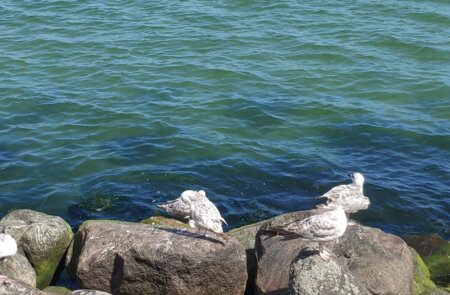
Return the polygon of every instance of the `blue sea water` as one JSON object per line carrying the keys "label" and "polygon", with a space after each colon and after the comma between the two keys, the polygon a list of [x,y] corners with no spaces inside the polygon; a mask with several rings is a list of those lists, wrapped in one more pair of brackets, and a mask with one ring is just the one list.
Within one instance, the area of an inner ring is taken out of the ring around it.
{"label": "blue sea water", "polygon": [[102,218],[137,221],[160,213],[155,204],[176,197],[185,189],[204,189],[230,225],[228,229],[255,222],[282,213],[313,208],[318,202],[315,198],[335,185],[349,182],[347,172],[360,171],[366,176],[365,192],[373,202],[368,210],[353,215],[359,222],[398,234],[436,232],[450,239],[450,2],[437,0],[417,1],[185,1],[21,1],[3,0],[0,7],[0,218],[13,209],[27,208],[61,216],[75,228],[85,220]]}

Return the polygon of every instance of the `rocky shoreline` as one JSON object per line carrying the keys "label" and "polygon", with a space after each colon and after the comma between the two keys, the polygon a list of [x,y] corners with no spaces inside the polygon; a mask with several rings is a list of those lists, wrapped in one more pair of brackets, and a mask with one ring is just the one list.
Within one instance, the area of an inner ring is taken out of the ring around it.
{"label": "rocky shoreline", "polygon": [[[226,239],[210,234],[206,237],[199,235],[182,222],[164,217],[152,217],[139,223],[104,220],[89,220],[84,222],[75,234],[62,218],[30,210],[17,210],[11,212],[1,219],[0,224],[18,242],[18,254],[0,261],[0,275],[8,275],[8,280],[0,286],[0,294],[74,294],[93,295],[116,294],[242,294],[370,294],[374,295],[403,294],[423,295],[428,294],[450,294],[450,243],[435,235],[399,237],[377,229],[357,224],[349,227],[338,243],[330,243],[326,246],[333,250],[334,255],[330,261],[324,261],[316,256],[317,244],[276,235],[266,230],[270,226],[285,224],[314,214],[315,210],[293,212],[229,231]],[[63,287],[49,286],[63,268],[73,277],[82,289],[73,291]]]}

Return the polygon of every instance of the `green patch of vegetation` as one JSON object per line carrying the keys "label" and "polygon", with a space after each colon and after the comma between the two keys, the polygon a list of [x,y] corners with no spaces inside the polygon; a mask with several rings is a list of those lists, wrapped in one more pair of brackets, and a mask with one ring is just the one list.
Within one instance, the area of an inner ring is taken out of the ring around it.
{"label": "green patch of vegetation", "polygon": [[51,295],[65,295],[70,293],[71,291],[71,290],[65,287],[59,286],[48,286],[50,287],[46,287],[43,291],[48,294]]}
{"label": "green patch of vegetation", "polygon": [[434,290],[436,290],[436,286],[430,278],[430,273],[425,263],[419,254],[412,248],[410,248],[414,258],[414,274],[413,289],[414,295],[425,295],[430,293]]}
{"label": "green patch of vegetation", "polygon": [[153,216],[151,217],[141,221],[141,223],[157,226],[165,225],[168,226],[180,228],[189,228],[189,225],[187,224],[174,219],[168,218],[161,216]]}
{"label": "green patch of vegetation", "polygon": [[431,255],[423,258],[430,271],[431,279],[439,286],[446,288],[450,288],[450,242],[448,242],[447,245],[442,246],[440,249]]}

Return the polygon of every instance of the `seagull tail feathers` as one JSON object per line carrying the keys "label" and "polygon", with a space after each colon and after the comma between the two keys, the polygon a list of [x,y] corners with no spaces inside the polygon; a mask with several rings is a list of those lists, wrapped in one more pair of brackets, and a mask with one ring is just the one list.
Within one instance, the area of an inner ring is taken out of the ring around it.
{"label": "seagull tail feathers", "polygon": [[264,230],[268,232],[272,232],[280,235],[289,236],[298,236],[298,234],[294,232],[291,231],[286,225],[278,226],[273,226],[267,225]]}
{"label": "seagull tail feathers", "polygon": [[225,219],[221,217],[220,220],[228,226],[228,224],[225,220]]}

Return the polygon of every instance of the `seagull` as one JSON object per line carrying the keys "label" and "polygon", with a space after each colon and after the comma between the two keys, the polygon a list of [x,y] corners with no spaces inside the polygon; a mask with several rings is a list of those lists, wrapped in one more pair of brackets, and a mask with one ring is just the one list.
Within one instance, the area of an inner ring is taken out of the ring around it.
{"label": "seagull", "polygon": [[313,242],[318,242],[319,246],[319,255],[323,260],[328,261],[332,255],[328,251],[324,250],[323,242],[337,240],[344,234],[347,227],[347,218],[344,209],[340,204],[335,207],[327,207],[328,211],[315,215],[309,217],[299,221],[295,221],[286,225],[272,228],[273,231],[283,235],[288,235],[301,238],[302,239]]}
{"label": "seagull", "polygon": [[203,191],[202,197],[198,199],[193,200],[192,198],[182,196],[183,200],[189,204],[190,212],[185,218],[189,219],[189,226],[193,228],[197,227],[197,230],[204,229],[205,231],[205,237],[207,229],[208,230],[213,232],[219,236],[224,237],[223,232],[222,223],[228,225],[226,221],[222,217],[219,211],[215,205],[206,197],[206,193]]}
{"label": "seagull", "polygon": [[169,201],[165,203],[157,205],[160,208],[164,209],[169,214],[177,217],[184,218],[190,215],[190,206],[187,200],[197,201],[207,196],[204,190],[197,191],[191,190],[185,190],[180,197],[174,200]]}
{"label": "seagull", "polygon": [[[15,239],[10,235],[5,233],[5,228],[3,225],[2,233],[0,233],[0,261],[6,260],[7,256],[8,257],[14,256],[17,252],[17,244]],[[4,275],[0,275],[0,286],[4,284],[7,281],[8,277]]]}
{"label": "seagull", "polygon": [[[364,196],[363,191],[364,176],[360,173],[356,172],[348,175],[352,178],[352,184],[347,184],[341,185],[334,187],[330,190],[321,196],[316,198],[326,198],[327,200],[326,204],[322,204],[317,206],[317,208],[326,208],[330,206],[342,205],[342,206],[347,214],[347,218],[349,219],[349,214],[352,213],[367,209],[370,204],[370,201],[368,197]],[[356,224],[352,221],[349,221],[348,224],[352,225]]]}

